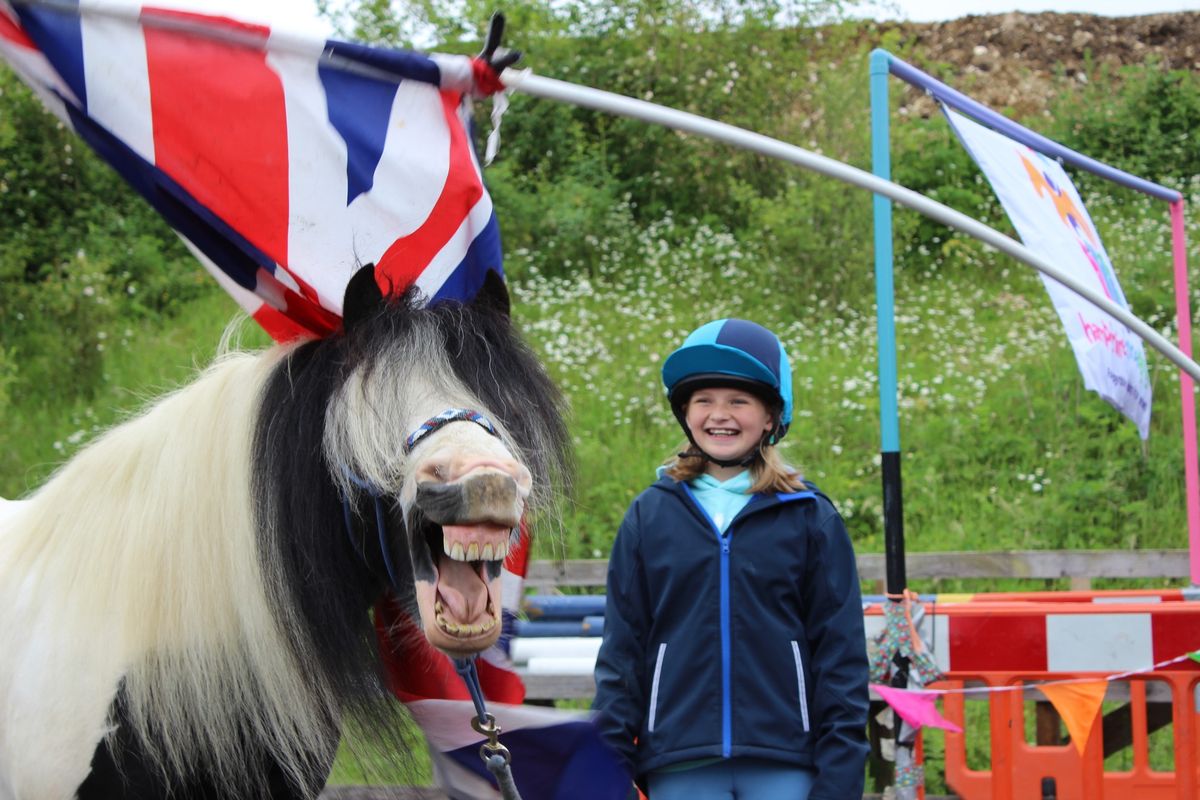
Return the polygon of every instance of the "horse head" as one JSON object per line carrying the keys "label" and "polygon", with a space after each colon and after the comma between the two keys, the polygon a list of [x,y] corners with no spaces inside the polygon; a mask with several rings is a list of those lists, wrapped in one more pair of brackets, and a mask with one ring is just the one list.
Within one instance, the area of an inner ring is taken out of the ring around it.
{"label": "horse head", "polygon": [[370,505],[380,504],[378,525],[389,528],[379,552],[393,590],[411,604],[428,642],[454,658],[470,655],[495,644],[501,630],[501,570],[530,502],[545,499],[554,473],[562,473],[566,437],[560,414],[561,401],[530,352],[513,335],[509,321],[507,292],[497,274],[491,273],[473,302],[418,306],[412,294],[389,299],[380,291],[372,269],[363,268],[349,284],[344,311],[349,369],[340,388],[334,392],[326,417],[324,452],[343,494],[372,497],[371,503],[357,503],[360,516],[369,517]]}

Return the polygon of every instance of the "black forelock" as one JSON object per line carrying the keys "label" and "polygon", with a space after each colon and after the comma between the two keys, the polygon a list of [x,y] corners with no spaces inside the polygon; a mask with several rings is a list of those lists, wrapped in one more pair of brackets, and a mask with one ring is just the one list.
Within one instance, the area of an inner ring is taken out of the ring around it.
{"label": "black forelock", "polygon": [[510,434],[527,460],[536,484],[555,486],[559,490],[565,489],[572,469],[572,460],[565,400],[530,347],[520,338],[507,315],[492,309],[454,303],[441,303],[429,310],[438,317],[455,375]]}
{"label": "black forelock", "polygon": [[326,407],[345,376],[345,342],[343,336],[300,344],[275,367],[263,391],[254,446],[254,494],[259,522],[260,556],[265,574],[280,576],[272,585],[271,599],[278,619],[294,622],[298,630],[285,630],[300,664],[332,689],[338,699],[353,708],[365,703],[372,682],[381,691],[375,635],[366,611],[385,588],[370,564],[379,546],[356,552],[345,529],[341,498],[330,475],[322,446]]}
{"label": "black forelock", "polygon": [[520,337],[504,308],[492,303],[474,303],[448,299],[426,304],[424,296],[414,288],[391,300],[372,317],[360,323],[350,335],[352,359],[368,368],[379,360],[371,357],[393,342],[400,341],[421,326],[432,326],[441,338],[454,375],[509,434],[522,452],[537,484],[565,491],[573,468],[565,399],[545,371],[538,357]]}

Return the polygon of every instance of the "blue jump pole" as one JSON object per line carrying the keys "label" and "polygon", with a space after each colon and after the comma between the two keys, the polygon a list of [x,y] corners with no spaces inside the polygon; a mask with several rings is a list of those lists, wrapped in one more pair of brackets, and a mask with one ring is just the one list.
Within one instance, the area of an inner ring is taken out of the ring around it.
{"label": "blue jump pole", "polygon": [[[901,594],[907,586],[905,562],[898,404],[898,394],[894,308],[892,201],[878,192],[874,197],[874,237],[881,438],[881,458],[885,544],[886,590],[891,595]],[[870,55],[870,94],[872,137],[872,173],[885,180],[890,180],[890,149],[888,80],[891,55],[877,48]]]}

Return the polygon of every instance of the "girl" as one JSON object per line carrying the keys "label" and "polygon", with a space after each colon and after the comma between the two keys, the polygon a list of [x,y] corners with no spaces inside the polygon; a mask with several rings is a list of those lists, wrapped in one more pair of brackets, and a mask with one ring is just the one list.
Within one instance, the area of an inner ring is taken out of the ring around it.
{"label": "girl", "polygon": [[604,636],[596,666],[595,709],[604,738],[622,754],[652,800],[735,798],[742,800],[857,800],[862,797],[865,759],[868,673],[859,583],[853,551],[842,520],[829,500],[782,461],[775,448],[792,420],[791,368],[780,340],[766,328],[745,320],[721,319],[698,328],[664,362],[662,375],[671,408],[687,436],[688,446],[659,470],[659,480],[634,500],[618,532],[609,564]]}

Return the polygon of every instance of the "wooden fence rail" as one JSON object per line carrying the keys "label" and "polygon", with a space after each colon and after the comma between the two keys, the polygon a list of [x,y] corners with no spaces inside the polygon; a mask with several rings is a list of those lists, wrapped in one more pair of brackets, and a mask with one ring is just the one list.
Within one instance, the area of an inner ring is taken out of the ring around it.
{"label": "wooden fence rail", "polygon": [[[1072,589],[1088,589],[1092,580],[1106,578],[1135,579],[1185,579],[1189,577],[1188,551],[1180,549],[1163,550],[1082,550],[1068,551],[1046,550],[993,552],[909,552],[906,557],[906,569],[909,580],[944,579],[1070,579]],[[558,561],[533,561],[524,584],[535,591],[546,592],[569,587],[604,587],[607,562],[601,559]],[[883,581],[885,573],[884,554],[869,553],[856,556],[862,580]]]}

